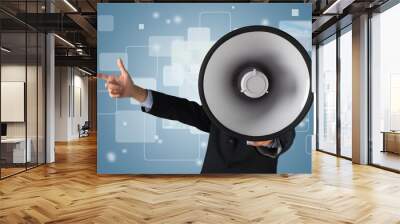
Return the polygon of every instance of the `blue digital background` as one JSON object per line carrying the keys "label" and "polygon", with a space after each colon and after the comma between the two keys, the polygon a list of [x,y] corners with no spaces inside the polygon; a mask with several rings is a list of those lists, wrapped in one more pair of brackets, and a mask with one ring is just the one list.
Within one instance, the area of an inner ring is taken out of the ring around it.
{"label": "blue digital background", "polygon": [[[214,42],[231,30],[248,25],[266,25],[279,28],[287,32],[297,39],[311,55],[311,4],[219,3],[148,3],[144,4],[98,4],[98,73],[119,74],[116,64],[116,58],[122,58],[134,81],[143,87],[190,99],[199,102],[197,86],[198,69],[204,55]],[[208,134],[178,123],[156,118],[141,111],[139,105],[129,99],[111,99],[106,92],[103,80],[98,80],[98,141],[97,168],[99,174],[195,174],[200,173],[207,146]],[[313,131],[313,115],[312,110],[296,129],[296,138],[290,150],[279,158],[278,173],[311,173],[311,138]]]}

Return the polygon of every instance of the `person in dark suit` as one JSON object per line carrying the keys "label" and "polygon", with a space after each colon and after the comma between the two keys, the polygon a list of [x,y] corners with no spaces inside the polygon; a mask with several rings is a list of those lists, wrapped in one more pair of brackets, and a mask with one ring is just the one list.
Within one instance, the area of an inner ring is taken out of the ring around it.
{"label": "person in dark suit", "polygon": [[157,91],[145,89],[135,84],[125,68],[121,59],[118,59],[117,63],[121,73],[119,76],[113,76],[102,74],[98,74],[98,78],[104,79],[106,82],[105,86],[109,93],[110,97],[115,98],[131,97],[141,103],[142,111],[158,117],[178,121],[197,128],[210,134],[208,144],[207,150],[201,173],[276,173],[278,160],[278,157],[288,150],[292,144],[295,137],[295,131],[292,129],[272,140],[260,141],[248,141],[231,136],[219,129],[213,124],[206,114],[201,105],[195,102],[186,99],[168,95]]}

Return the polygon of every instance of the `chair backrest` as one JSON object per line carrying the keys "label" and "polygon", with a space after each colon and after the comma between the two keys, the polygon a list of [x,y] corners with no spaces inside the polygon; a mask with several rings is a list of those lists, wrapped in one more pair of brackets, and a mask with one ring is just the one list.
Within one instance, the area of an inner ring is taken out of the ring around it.
{"label": "chair backrest", "polygon": [[90,125],[89,121],[85,121],[84,126],[83,124],[82,128],[89,128],[90,126]]}

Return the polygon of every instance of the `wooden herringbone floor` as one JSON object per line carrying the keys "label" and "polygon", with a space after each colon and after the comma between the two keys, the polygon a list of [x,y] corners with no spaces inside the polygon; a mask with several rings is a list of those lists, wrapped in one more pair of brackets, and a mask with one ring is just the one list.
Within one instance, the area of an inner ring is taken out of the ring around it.
{"label": "wooden herringbone floor", "polygon": [[400,175],[368,166],[352,165],[350,161],[336,158],[316,151],[313,156],[313,175],[231,175],[209,176],[130,176],[126,175],[102,176],[96,175],[96,142],[94,136],[80,141],[57,145],[57,163],[40,167],[7,179],[0,181],[0,223],[174,223],[346,223],[400,223]]}

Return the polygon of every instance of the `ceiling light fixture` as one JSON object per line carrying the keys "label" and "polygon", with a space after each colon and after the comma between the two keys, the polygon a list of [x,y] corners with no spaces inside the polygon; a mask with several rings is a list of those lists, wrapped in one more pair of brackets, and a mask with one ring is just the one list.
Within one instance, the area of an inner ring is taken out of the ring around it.
{"label": "ceiling light fixture", "polygon": [[64,3],[68,5],[74,12],[78,12],[78,11],[68,0],[64,0]]}
{"label": "ceiling light fixture", "polygon": [[347,8],[348,6],[352,4],[355,0],[337,0],[331,4],[327,9],[326,8],[322,14],[326,15],[329,14],[337,14],[335,15],[341,14],[343,13],[343,9]]}
{"label": "ceiling light fixture", "polygon": [[7,53],[10,53],[12,51],[4,47],[1,47],[1,51],[3,51]]}
{"label": "ceiling light fixture", "polygon": [[329,14],[333,13],[331,11],[337,7],[337,5],[340,1],[341,0],[337,0],[332,4],[325,10],[324,11],[322,14]]}
{"label": "ceiling light fixture", "polygon": [[60,36],[56,34],[53,35],[68,45],[73,48],[75,48],[75,45],[65,39]]}
{"label": "ceiling light fixture", "polygon": [[85,70],[78,67],[78,71],[79,70],[84,73],[90,76],[93,74]]}

